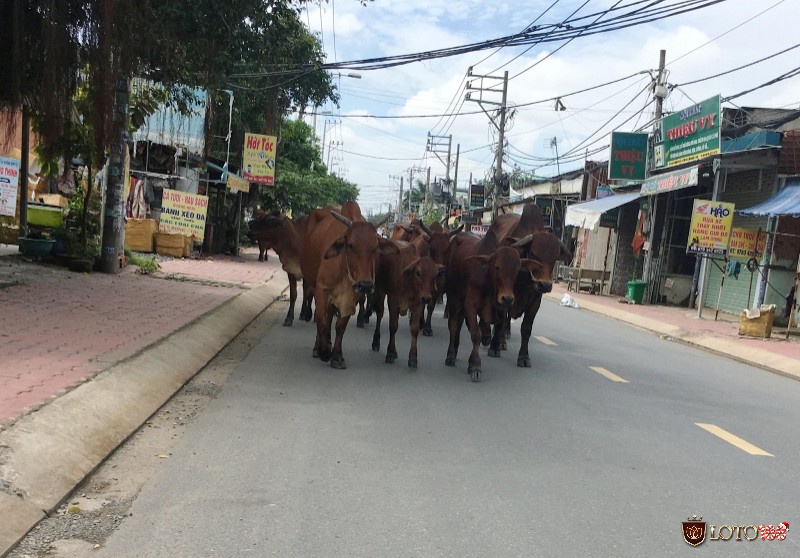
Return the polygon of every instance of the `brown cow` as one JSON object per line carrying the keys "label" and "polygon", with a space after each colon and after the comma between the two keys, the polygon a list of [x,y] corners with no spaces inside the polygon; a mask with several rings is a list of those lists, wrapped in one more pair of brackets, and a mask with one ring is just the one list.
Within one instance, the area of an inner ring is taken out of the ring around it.
{"label": "brown cow", "polygon": [[389,312],[389,325],[390,337],[385,362],[393,364],[398,356],[395,343],[396,333],[398,328],[399,316],[411,312],[410,321],[411,345],[408,361],[408,367],[416,368],[418,363],[417,343],[424,306],[435,296],[436,279],[444,274],[444,266],[435,264],[430,257],[419,257],[414,245],[401,241],[394,241],[399,250],[398,254],[381,255],[381,261],[376,278],[376,287],[373,296],[374,309],[376,316],[376,325],[372,345],[373,351],[380,351],[380,326],[384,311],[384,300],[386,298]]}
{"label": "brown cow", "polygon": [[454,366],[457,355],[462,324],[466,322],[473,345],[469,360],[468,368],[472,381],[480,381],[482,374],[479,348],[482,337],[486,336],[485,326],[499,323],[514,302],[514,283],[521,269],[528,273],[536,273],[541,264],[533,260],[521,259],[517,250],[518,246],[500,246],[494,233],[490,230],[482,240],[466,232],[454,237],[448,256],[447,275],[447,301],[450,341],[445,365]]}
{"label": "brown cow", "polygon": [[268,261],[268,250],[273,248],[274,240],[271,235],[267,235],[260,239],[261,233],[269,219],[278,219],[282,216],[278,211],[267,212],[263,210],[256,210],[252,220],[248,221],[248,226],[249,230],[248,235],[250,241],[258,244],[259,252],[258,261]]}
{"label": "brown cow", "polygon": [[[419,252],[420,256],[429,256],[438,265],[445,265],[451,239],[461,232],[463,228],[463,224],[454,230],[447,233],[438,222],[433,222],[429,228],[420,222],[421,227],[426,234],[418,236],[413,242]],[[422,332],[424,336],[432,336],[432,329],[431,320],[436,304],[445,291],[445,276],[443,273],[437,281],[436,291],[433,298],[427,305],[427,312],[422,325]]]}
{"label": "brown cow", "polygon": [[[258,241],[260,249],[264,246],[269,246],[277,253],[282,264],[282,268],[287,274],[289,280],[290,294],[289,308],[283,325],[288,327],[293,324],[295,305],[297,297],[297,281],[303,278],[302,271],[300,267],[300,259],[303,252],[303,243],[307,218],[305,215],[294,221],[286,216],[264,215],[252,222],[250,232],[253,238]],[[311,321],[310,304],[311,300],[304,297],[300,317],[306,321]],[[304,314],[308,305],[308,316]]]}
{"label": "brown cow", "polygon": [[[342,207],[342,213],[327,208],[313,211],[308,220],[301,263],[305,286],[313,293],[316,310],[317,335],[313,354],[325,362],[330,361],[333,368],[346,368],[342,350],[342,340],[349,318],[354,314],[359,299],[373,290],[376,270],[380,253],[398,253],[398,248],[389,241],[379,237],[375,226],[363,220],[358,205],[354,202],[349,202]],[[333,316],[336,315],[336,338],[332,348],[330,339]]]}
{"label": "brown cow", "polygon": [[500,349],[504,349],[505,339],[510,326],[510,319],[522,317],[520,348],[516,364],[521,367],[531,367],[528,345],[532,330],[532,325],[541,305],[542,295],[552,290],[552,274],[555,262],[559,260],[569,262],[572,256],[566,246],[552,233],[545,230],[540,208],[534,204],[526,204],[522,216],[510,215],[498,216],[496,228],[494,223],[489,230],[495,231],[500,241],[506,243],[515,242],[522,235],[528,242],[517,241],[521,257],[534,259],[541,264],[535,272],[519,274],[514,285],[514,302],[501,326],[495,328],[489,351],[489,356],[500,356]]}

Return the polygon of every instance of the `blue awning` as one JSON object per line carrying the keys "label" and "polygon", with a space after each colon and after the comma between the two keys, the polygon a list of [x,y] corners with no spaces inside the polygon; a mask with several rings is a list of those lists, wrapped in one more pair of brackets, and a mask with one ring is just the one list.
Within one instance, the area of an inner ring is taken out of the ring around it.
{"label": "blue awning", "polygon": [[594,229],[599,225],[601,215],[606,212],[638,199],[641,195],[639,191],[609,196],[594,200],[568,206],[565,221],[566,226],[573,226],[590,229]]}
{"label": "blue awning", "polygon": [[782,215],[787,216],[800,217],[800,179],[794,179],[770,198],[760,204],[744,209],[736,211],[741,215],[748,216],[775,216]]}

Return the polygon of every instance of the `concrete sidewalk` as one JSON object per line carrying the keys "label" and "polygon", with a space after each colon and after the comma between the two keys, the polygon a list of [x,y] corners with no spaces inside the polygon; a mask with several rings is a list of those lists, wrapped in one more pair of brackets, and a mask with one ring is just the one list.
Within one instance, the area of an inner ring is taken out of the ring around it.
{"label": "concrete sidewalk", "polygon": [[[15,247],[0,245],[0,448],[0,556],[7,554],[11,547],[73,491],[79,483],[244,328],[287,289],[287,280],[274,253],[268,262],[258,262],[256,249],[244,250],[239,258],[167,259],[161,262],[161,271],[154,276],[139,275],[131,265],[118,275],[69,273],[65,268],[23,261]],[[700,320],[694,310],[657,306],[620,304],[617,297],[569,293],[582,307],[575,312],[596,312],[673,339],[695,345],[765,369],[800,379],[800,336],[785,339],[781,330],[774,330],[771,340],[738,337],[738,321],[713,321],[713,311]],[[547,297],[559,302],[567,289],[558,284]]]}
{"label": "concrete sidewalk", "polygon": [[72,273],[62,267],[24,261],[14,247],[0,246],[0,337],[3,357],[0,363],[0,557],[6,554],[23,536],[52,510],[98,465],[259,314],[281,296],[289,283],[274,253],[268,262],[257,262],[257,250],[243,250],[240,258],[217,256],[197,260],[163,259],[160,272],[153,276],[141,275],[130,265],[118,275]]}

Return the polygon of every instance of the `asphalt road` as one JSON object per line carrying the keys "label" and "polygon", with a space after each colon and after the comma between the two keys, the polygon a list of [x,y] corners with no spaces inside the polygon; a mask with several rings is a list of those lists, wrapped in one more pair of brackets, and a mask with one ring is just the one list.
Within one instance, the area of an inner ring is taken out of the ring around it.
{"label": "asphalt road", "polygon": [[[391,366],[370,349],[372,330],[347,329],[344,348],[348,369],[337,371],[311,358],[314,325],[296,321],[293,328],[273,327],[240,365],[220,394],[187,430],[170,459],[144,487],[120,528],[95,555],[112,557],[215,556],[349,557],[674,556],[797,556],[800,552],[800,439],[794,431],[800,420],[800,383],[667,340],[594,314],[544,302],[531,342],[532,370],[515,367],[519,335],[515,328],[508,350],[499,360],[483,356],[483,382],[471,383],[466,372],[467,338],[464,331],[457,367],[445,367],[447,325],[440,315],[434,319],[434,338],[420,338],[419,368],[413,372],[405,366],[409,343],[405,319],[398,340],[399,361]],[[791,524],[786,540],[708,540],[698,549],[684,543],[680,523],[694,513],[711,525]],[[384,321],[383,350],[388,340]]]}

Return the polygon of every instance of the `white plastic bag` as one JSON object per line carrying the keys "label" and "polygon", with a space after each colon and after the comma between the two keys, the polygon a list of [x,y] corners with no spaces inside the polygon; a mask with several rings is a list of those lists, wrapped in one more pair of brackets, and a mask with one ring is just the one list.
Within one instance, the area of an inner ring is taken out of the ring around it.
{"label": "white plastic bag", "polygon": [[561,307],[562,306],[576,308],[576,309],[580,308],[577,302],[567,293],[565,293],[562,298],[560,302]]}

